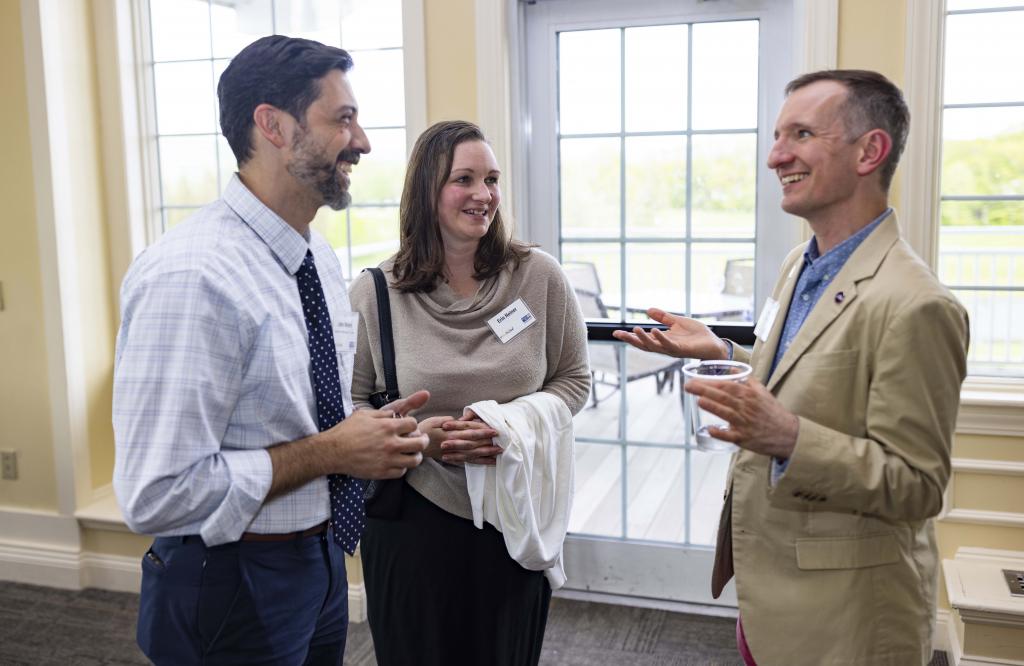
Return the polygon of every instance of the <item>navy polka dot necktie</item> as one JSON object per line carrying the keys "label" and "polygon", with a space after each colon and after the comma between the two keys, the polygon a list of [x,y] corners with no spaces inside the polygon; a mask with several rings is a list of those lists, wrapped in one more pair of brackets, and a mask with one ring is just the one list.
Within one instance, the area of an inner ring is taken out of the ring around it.
{"label": "navy polka dot necktie", "polygon": [[[307,251],[305,258],[296,275],[308,336],[319,429],[323,431],[330,429],[345,418],[341,384],[331,321],[324,294],[311,251]],[[328,478],[331,512],[330,520],[334,538],[348,554],[353,554],[365,526],[365,511],[363,497],[364,481],[346,475],[332,474]]]}

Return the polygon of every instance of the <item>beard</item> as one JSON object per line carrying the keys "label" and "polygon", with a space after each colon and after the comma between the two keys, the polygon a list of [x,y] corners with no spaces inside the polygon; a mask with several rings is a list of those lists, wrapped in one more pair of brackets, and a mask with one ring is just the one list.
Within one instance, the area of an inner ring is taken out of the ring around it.
{"label": "beard", "polygon": [[334,210],[342,210],[351,203],[351,196],[348,190],[348,178],[339,171],[339,166],[342,161],[353,165],[359,162],[360,152],[351,150],[343,150],[333,159],[328,156],[325,149],[318,145],[309,131],[300,130],[293,140],[294,159],[286,166],[287,171],[300,182],[308,186],[319,194],[323,204]]}

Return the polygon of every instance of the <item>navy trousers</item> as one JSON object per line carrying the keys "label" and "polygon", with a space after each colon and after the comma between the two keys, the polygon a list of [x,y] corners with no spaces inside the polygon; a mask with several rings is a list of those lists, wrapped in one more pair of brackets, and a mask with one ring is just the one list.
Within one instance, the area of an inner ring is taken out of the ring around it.
{"label": "navy trousers", "polygon": [[348,618],[347,583],[343,553],[328,531],[318,535],[277,542],[236,542],[208,548],[198,536],[156,538],[143,560],[143,573],[137,634],[138,645],[154,664],[341,665],[345,646]]}

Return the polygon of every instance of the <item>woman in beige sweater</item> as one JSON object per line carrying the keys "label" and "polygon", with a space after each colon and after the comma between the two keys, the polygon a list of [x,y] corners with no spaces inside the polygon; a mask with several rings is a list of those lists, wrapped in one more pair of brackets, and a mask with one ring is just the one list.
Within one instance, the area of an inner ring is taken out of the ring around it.
{"label": "woman in beige sweater", "polygon": [[[399,253],[381,265],[388,280],[399,389],[403,395],[423,387],[431,392],[430,403],[416,416],[431,439],[422,464],[406,474],[400,514],[392,519],[369,519],[362,543],[369,618],[378,664],[537,664],[539,658],[551,591],[543,572],[523,569],[507,554],[502,535],[489,525],[475,529],[466,485],[465,464],[493,464],[501,449],[493,444],[494,431],[464,407],[481,399],[505,403],[537,391],[559,397],[574,415],[584,406],[589,390],[585,325],[573,292],[556,259],[511,238],[500,212],[499,170],[494,156],[478,127],[468,122],[452,121],[434,124],[417,141],[410,160],[401,203],[401,243]],[[371,277],[363,273],[351,286],[351,301],[360,318],[352,391],[357,406],[367,406],[368,395],[384,389],[376,299]],[[514,307],[517,326],[498,324]]]}

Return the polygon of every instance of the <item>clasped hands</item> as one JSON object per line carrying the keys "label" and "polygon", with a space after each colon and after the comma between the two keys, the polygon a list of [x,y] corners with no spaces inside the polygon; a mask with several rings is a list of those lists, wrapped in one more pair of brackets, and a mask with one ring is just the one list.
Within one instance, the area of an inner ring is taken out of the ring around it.
{"label": "clasped hands", "polygon": [[466,408],[462,417],[442,416],[431,417],[419,422],[420,430],[426,433],[430,441],[423,455],[451,464],[465,464],[494,465],[502,449],[494,444],[493,439],[498,435],[497,431],[484,422],[471,410]]}
{"label": "clasped hands", "polygon": [[[790,456],[795,446],[799,428],[799,418],[787,409],[756,379],[752,378],[745,382],[720,382],[705,380],[688,380],[683,389],[699,397],[698,406],[730,423],[728,429],[710,428],[709,433],[714,437],[760,454],[786,459]],[[613,331],[614,337],[644,351],[655,352],[681,358],[693,358],[705,360],[728,358],[728,346],[703,323],[693,319],[671,314],[655,307],[646,311],[650,318],[668,327],[668,330],[635,328],[631,331]]]}

